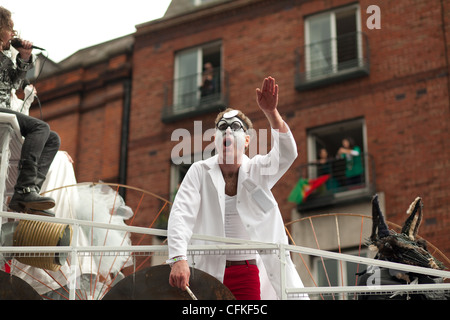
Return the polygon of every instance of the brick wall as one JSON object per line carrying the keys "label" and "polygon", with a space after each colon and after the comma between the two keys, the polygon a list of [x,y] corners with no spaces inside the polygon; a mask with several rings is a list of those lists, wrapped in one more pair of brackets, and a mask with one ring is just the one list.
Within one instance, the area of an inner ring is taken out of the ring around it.
{"label": "brick wall", "polygon": [[[61,150],[67,151],[73,159],[77,182],[101,181],[117,183],[119,179],[119,170],[122,122],[125,92],[124,82],[130,78],[130,71],[129,56],[125,54],[117,54],[99,63],[88,65],[77,65],[50,77],[40,79],[36,85],[42,106],[43,119],[49,123],[52,129],[61,136]],[[35,102],[30,114],[40,118],[40,111]]]}
{"label": "brick wall", "polygon": [[[223,5],[224,11],[216,10],[210,15],[199,16],[193,21],[184,20],[177,25],[175,18],[167,22],[152,23],[137,30],[133,66],[133,94],[130,139],[130,157],[128,176],[130,184],[149,189],[159,194],[167,194],[169,186],[170,151],[177,142],[170,142],[170,134],[177,128],[192,128],[193,121],[203,121],[205,128],[213,122],[216,113],[190,118],[166,125],[161,122],[161,111],[164,104],[163,84],[174,79],[174,56],[177,51],[220,39],[222,43],[222,62],[229,79],[229,105],[243,110],[254,120],[255,128],[269,128],[255,103],[255,88],[259,86],[265,76],[274,75],[280,86],[280,110],[291,127],[299,147],[299,156],[293,167],[280,181],[273,190],[285,220],[289,218],[294,205],[285,200],[298,178],[295,169],[301,164],[307,162],[306,131],[311,128],[356,118],[364,118],[367,129],[368,151],[374,157],[378,190],[385,193],[388,220],[402,224],[407,206],[417,196],[422,196],[425,204],[425,220],[420,231],[423,235],[446,252],[450,254],[450,243],[443,234],[448,233],[449,227],[448,209],[449,187],[447,176],[449,172],[449,127],[448,52],[448,11],[444,14],[446,35],[443,31],[442,8],[438,1],[360,1],[362,31],[367,34],[370,45],[371,76],[299,93],[294,89],[295,50],[304,44],[304,16],[352,3],[342,0],[338,1],[250,1],[248,5],[237,9]],[[381,30],[369,30],[366,26],[366,7],[376,3],[381,9]]]}

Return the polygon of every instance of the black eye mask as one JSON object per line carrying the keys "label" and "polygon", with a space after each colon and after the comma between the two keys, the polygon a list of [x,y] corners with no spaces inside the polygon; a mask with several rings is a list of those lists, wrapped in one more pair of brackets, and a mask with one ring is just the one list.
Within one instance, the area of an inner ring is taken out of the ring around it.
{"label": "black eye mask", "polygon": [[225,132],[229,126],[233,132],[238,131],[242,129],[244,131],[248,130],[247,124],[240,118],[237,116],[238,112],[237,110],[233,110],[224,114],[219,122],[217,123],[216,128],[221,131]]}
{"label": "black eye mask", "polygon": [[216,126],[218,130],[223,131],[223,132],[227,130],[228,127],[230,127],[232,131],[236,131],[243,130],[245,131],[245,129],[242,122],[238,118],[234,117],[234,118],[228,120],[222,119],[218,122],[217,126]]}

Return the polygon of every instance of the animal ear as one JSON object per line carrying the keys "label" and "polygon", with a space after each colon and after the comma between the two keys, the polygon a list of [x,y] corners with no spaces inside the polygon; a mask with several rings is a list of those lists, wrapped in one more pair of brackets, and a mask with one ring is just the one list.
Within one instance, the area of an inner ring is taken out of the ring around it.
{"label": "animal ear", "polygon": [[402,229],[402,234],[406,235],[411,240],[415,240],[422,220],[423,210],[423,205],[421,197],[417,197],[411,204],[407,211],[407,214],[410,215],[405,222]]}
{"label": "animal ear", "polygon": [[372,229],[372,233],[370,238],[373,242],[374,241],[378,238],[382,238],[387,236],[389,235],[389,231],[386,223],[385,222],[384,217],[379,205],[378,196],[376,193],[372,199],[372,218],[373,222]]}

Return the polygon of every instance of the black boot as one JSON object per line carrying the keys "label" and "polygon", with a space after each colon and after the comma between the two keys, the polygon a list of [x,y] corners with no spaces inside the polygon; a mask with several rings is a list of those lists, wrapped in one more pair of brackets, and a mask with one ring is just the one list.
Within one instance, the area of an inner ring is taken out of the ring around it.
{"label": "black boot", "polygon": [[[29,208],[31,209],[26,210],[26,213],[39,215],[55,217],[55,213],[51,211],[47,210],[39,210],[33,209]],[[39,168],[37,172],[36,183],[37,193],[40,193],[42,186],[46,178],[46,175],[45,175],[39,171]]]}
{"label": "black boot", "polygon": [[42,186],[46,179],[46,175],[40,172],[38,168],[35,181],[35,184],[37,188],[37,192],[40,193]]}
{"label": "black boot", "polygon": [[28,160],[22,160],[19,165],[19,175],[16,182],[14,194],[9,204],[10,209],[17,212],[26,212],[30,210],[45,210],[55,207],[55,201],[49,197],[44,197],[39,195],[39,187],[36,186],[37,169],[37,165],[35,162]]}

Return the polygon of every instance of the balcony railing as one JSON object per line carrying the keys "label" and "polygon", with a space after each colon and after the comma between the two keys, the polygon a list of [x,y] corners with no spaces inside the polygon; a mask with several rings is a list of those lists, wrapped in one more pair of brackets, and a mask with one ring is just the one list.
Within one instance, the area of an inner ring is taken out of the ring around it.
{"label": "balcony railing", "polygon": [[309,163],[302,165],[298,168],[299,175],[298,186],[302,185],[303,195],[297,203],[297,207],[299,211],[304,211],[332,205],[343,204],[360,200],[366,200],[371,198],[376,191],[376,178],[374,162],[372,158],[369,154],[362,154],[361,159],[362,174],[351,175],[351,164],[344,159],[339,159],[331,160],[323,164],[319,163]]}
{"label": "balcony railing", "polygon": [[222,110],[227,106],[228,96],[228,86],[226,74],[221,68],[215,68],[213,72],[213,79],[208,86],[202,85],[202,75],[201,73],[175,79],[165,84],[164,89],[164,105],[162,113],[162,121],[166,123],[173,122],[185,118],[209,112]]}
{"label": "balcony railing", "polygon": [[370,71],[370,53],[368,40],[366,35],[361,32],[353,32],[337,37],[314,43],[308,44],[296,50],[296,61],[295,86],[298,91],[302,91],[346,80],[369,75]]}

